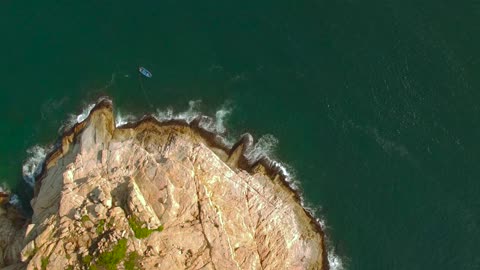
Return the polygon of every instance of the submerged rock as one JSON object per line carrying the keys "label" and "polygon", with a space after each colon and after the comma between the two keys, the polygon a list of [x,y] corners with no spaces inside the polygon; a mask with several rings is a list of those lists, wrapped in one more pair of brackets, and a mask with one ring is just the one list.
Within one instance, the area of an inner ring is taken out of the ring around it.
{"label": "submerged rock", "polygon": [[[9,265],[10,269],[145,269],[328,269],[323,234],[318,223],[302,206],[298,194],[289,187],[280,171],[267,158],[253,163],[243,156],[252,143],[251,136],[246,135],[231,149],[222,144],[217,136],[199,127],[199,120],[188,123],[181,121],[159,122],[149,116],[136,123],[116,128],[110,100],[103,100],[91,112],[86,120],[76,125],[62,137],[57,149],[48,155],[42,173],[37,180],[32,206],[34,212],[29,225],[17,230],[8,227],[9,235],[19,235],[18,257],[0,261],[0,267]],[[10,244],[15,237],[11,236],[0,241]],[[7,251],[4,244],[0,250],[3,254]]]}

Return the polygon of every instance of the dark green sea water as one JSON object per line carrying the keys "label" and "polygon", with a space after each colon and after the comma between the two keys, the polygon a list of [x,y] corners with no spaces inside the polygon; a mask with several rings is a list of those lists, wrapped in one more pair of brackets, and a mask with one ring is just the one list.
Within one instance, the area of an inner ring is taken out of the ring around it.
{"label": "dark green sea water", "polygon": [[[108,94],[122,113],[143,113],[171,107],[177,111],[187,110],[189,100],[203,100],[199,110],[212,116],[222,106],[233,110],[225,122],[232,138],[248,131],[257,138],[270,133],[280,141],[273,153],[276,157],[292,167],[305,192],[306,201],[326,220],[331,245],[348,269],[480,269],[480,105],[480,1],[413,0],[359,1],[352,0],[240,1],[0,1],[0,113],[3,117],[0,127],[0,182],[6,182],[21,195],[30,192],[22,179],[22,164],[27,158],[27,149],[37,144],[45,145],[57,139],[57,130],[70,113],[79,114],[83,107],[101,95]],[[136,70],[140,64],[153,71],[153,79],[143,80],[143,91]]]}

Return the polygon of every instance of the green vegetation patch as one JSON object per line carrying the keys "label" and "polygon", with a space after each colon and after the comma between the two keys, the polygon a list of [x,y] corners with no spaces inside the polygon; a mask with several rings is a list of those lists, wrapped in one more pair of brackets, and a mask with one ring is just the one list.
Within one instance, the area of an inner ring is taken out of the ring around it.
{"label": "green vegetation patch", "polygon": [[92,261],[93,257],[91,255],[87,255],[83,257],[82,258],[82,263],[85,265],[89,265]]}
{"label": "green vegetation patch", "polygon": [[136,251],[130,253],[125,261],[124,266],[126,270],[131,270],[140,269],[139,265],[140,261],[140,256]]}
{"label": "green vegetation patch", "polygon": [[162,225],[155,229],[149,229],[140,222],[135,216],[131,216],[128,220],[130,226],[133,231],[136,238],[138,239],[142,239],[148,237],[152,232],[156,231],[160,232],[164,230]]}
{"label": "green vegetation patch", "polygon": [[[115,245],[111,251],[102,253],[98,256],[96,264],[97,268],[111,270],[116,270],[117,268],[117,264],[124,260],[126,255],[127,245],[127,239],[123,239],[119,240],[117,244]],[[90,269],[96,269],[91,267]]]}
{"label": "green vegetation patch", "polygon": [[42,257],[41,260],[41,268],[42,270],[46,270],[49,262],[49,257]]}
{"label": "green vegetation patch", "polygon": [[107,224],[107,228],[110,229],[112,229],[114,225],[115,222],[113,218],[111,219],[110,220]]}
{"label": "green vegetation patch", "polygon": [[35,246],[33,250],[31,252],[29,256],[33,256],[32,257],[38,252],[38,247]]}
{"label": "green vegetation patch", "polygon": [[101,220],[100,220],[96,228],[96,233],[99,235],[103,233],[104,231],[105,224],[105,220],[103,219]]}
{"label": "green vegetation patch", "polygon": [[85,215],[81,217],[81,221],[84,222],[90,221],[90,219],[88,215]]}
{"label": "green vegetation patch", "polygon": [[100,253],[97,257],[93,257],[90,255],[85,256],[81,258],[82,265],[85,269],[96,270],[100,269],[105,270],[116,270],[119,263],[125,260],[127,247],[127,239],[123,238],[116,243],[111,250],[106,252]]}

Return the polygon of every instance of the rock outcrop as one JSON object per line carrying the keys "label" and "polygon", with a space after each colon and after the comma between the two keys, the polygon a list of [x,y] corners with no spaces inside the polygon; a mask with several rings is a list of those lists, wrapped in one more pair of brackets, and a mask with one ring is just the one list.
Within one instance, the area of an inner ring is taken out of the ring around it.
{"label": "rock outcrop", "polygon": [[[135,123],[116,128],[110,100],[102,100],[91,112],[86,120],[76,125],[62,137],[54,151],[47,156],[42,174],[38,177],[32,202],[33,217],[23,229],[0,226],[2,243],[18,243],[17,251],[0,244],[1,257],[9,259],[0,263],[8,269],[310,269],[328,269],[323,234],[318,223],[302,206],[298,194],[290,188],[282,175],[269,160],[263,159],[252,164],[244,154],[252,144],[251,136],[245,135],[232,149],[228,149],[216,135],[200,128],[201,117],[189,124],[183,121],[160,122],[149,116]],[[18,256],[4,256],[5,251]],[[8,239],[3,236],[3,230],[9,233]]]}
{"label": "rock outcrop", "polygon": [[25,229],[26,220],[23,216],[23,214],[19,212],[17,208],[10,204],[10,197],[9,193],[0,188],[0,267],[7,265],[13,264],[19,260],[19,255],[22,248],[22,242]]}

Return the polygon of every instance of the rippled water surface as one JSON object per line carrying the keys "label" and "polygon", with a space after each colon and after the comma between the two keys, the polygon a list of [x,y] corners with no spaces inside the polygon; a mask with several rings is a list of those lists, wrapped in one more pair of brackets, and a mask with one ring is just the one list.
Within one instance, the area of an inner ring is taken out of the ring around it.
{"label": "rippled water surface", "polygon": [[[149,112],[165,117],[185,112],[207,114],[221,119],[217,127],[226,129],[231,140],[248,131],[261,140],[255,153],[266,152],[282,161],[301,184],[308,204],[325,220],[331,244],[347,269],[480,269],[480,174],[479,170],[480,102],[480,1],[356,1],[352,0],[328,1],[321,0],[273,1],[47,1],[27,4],[21,1],[1,1],[0,6],[0,112],[3,116],[0,128],[0,179],[23,197],[31,191],[22,176],[22,165],[31,157],[41,158],[41,148],[57,139],[59,128],[69,120],[75,121],[84,108],[105,93],[114,99],[119,120]],[[154,74],[151,79],[139,78],[137,66],[144,66]],[[33,168],[27,163],[23,170],[30,173]]]}

